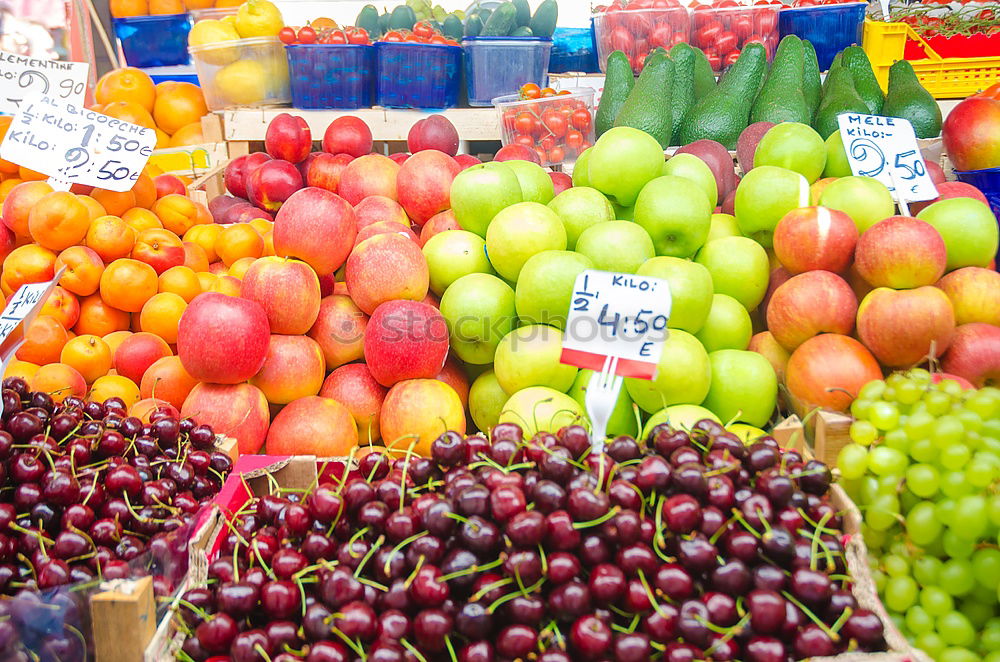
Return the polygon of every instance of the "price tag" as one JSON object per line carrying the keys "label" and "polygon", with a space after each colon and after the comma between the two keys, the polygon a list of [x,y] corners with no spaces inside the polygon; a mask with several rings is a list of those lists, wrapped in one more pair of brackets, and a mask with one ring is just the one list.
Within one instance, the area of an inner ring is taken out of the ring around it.
{"label": "price tag", "polygon": [[145,166],[156,142],[154,131],[59,100],[51,96],[38,96],[23,101],[0,147],[0,157],[36,171],[44,173],[65,184],[79,183],[118,192],[131,190]]}
{"label": "price tag", "polygon": [[42,95],[48,95],[76,106],[83,106],[85,98],[90,67],[89,63],[69,62],[33,58],[6,52],[0,50],[0,112],[7,114],[15,114],[24,98]]}
{"label": "price tag", "polygon": [[575,282],[564,338],[561,362],[600,372],[607,357],[618,357],[616,372],[620,376],[654,379],[667,332],[667,328],[672,302],[668,281],[656,278],[587,269],[579,275]]}
{"label": "price tag", "polygon": [[930,200],[938,197],[938,193],[926,169],[911,123],[906,119],[850,113],[845,113],[838,116],[840,132],[853,175],[872,177],[886,185],[897,201],[917,201]]}

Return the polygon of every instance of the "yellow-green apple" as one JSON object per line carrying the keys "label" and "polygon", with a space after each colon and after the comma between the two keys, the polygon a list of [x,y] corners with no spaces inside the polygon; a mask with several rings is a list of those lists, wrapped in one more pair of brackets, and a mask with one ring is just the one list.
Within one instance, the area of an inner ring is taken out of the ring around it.
{"label": "yellow-green apple", "polygon": [[496,271],[507,280],[515,283],[524,264],[531,256],[546,250],[565,250],[567,241],[566,231],[559,217],[550,209],[542,204],[534,202],[520,202],[500,211],[493,219],[486,233],[486,246],[489,259]]}
{"label": "yellow-green apple", "polygon": [[488,431],[499,422],[500,416],[504,405],[509,397],[500,385],[493,370],[489,369],[476,377],[471,386],[469,397],[469,409],[472,420],[479,430]]}
{"label": "yellow-green apple", "polygon": [[754,167],[773,166],[791,170],[804,176],[810,184],[818,179],[823,174],[827,158],[827,150],[822,137],[811,127],[805,124],[796,122],[781,122],[767,131],[758,142],[754,155]]}
{"label": "yellow-green apple", "polygon": [[451,156],[435,149],[425,149],[414,154],[403,164],[398,173],[396,183],[398,200],[414,224],[421,225],[436,214],[450,208],[450,191],[453,180],[460,170],[460,166]]}
{"label": "yellow-green apple", "polygon": [[518,160],[512,160],[504,162],[515,174],[519,183],[523,201],[547,204],[554,198],[554,184],[546,171],[539,165],[530,161]]}
{"label": "yellow-green apple", "polygon": [[427,261],[429,270],[430,288],[436,295],[441,296],[453,282],[464,276],[472,273],[495,274],[485,252],[485,240],[477,234],[462,230],[450,230],[434,235],[424,244],[422,251]]}
{"label": "yellow-green apple", "polygon": [[644,411],[650,414],[672,404],[700,404],[707,394],[712,378],[708,355],[701,343],[692,334],[679,330],[671,330],[664,344],[655,379],[625,378],[625,385],[634,402]]}
{"label": "yellow-green apple", "polygon": [[518,177],[508,164],[495,162],[471,166],[458,174],[453,181],[450,196],[452,207],[456,220],[461,228],[485,237],[488,227],[493,219],[501,210],[523,201]]}
{"label": "yellow-green apple", "polygon": [[712,210],[718,205],[718,187],[714,173],[704,161],[696,155],[688,153],[677,153],[666,161],[662,168],[662,174],[681,177],[686,179],[695,184],[697,188],[704,192],[710,203]]}
{"label": "yellow-green apple", "polygon": [[1000,143],[996,140],[1000,127],[1000,103],[991,98],[971,97],[958,104],[949,114],[942,125],[942,139],[945,150],[956,169],[964,171],[1000,167]]}
{"label": "yellow-green apple", "polygon": [[367,239],[378,234],[393,233],[407,238],[419,245],[419,239],[415,232],[407,225],[403,225],[393,220],[388,221],[380,221],[366,226],[359,231],[355,239],[355,246]]}
{"label": "yellow-green apple", "polygon": [[614,219],[614,212],[611,204],[603,194],[591,187],[575,186],[555,196],[547,205],[557,214],[564,224],[567,235],[567,250],[574,250],[577,242],[582,232],[594,224],[604,221],[610,221]]}
{"label": "yellow-green apple", "polygon": [[135,240],[130,257],[150,265],[158,275],[175,266],[184,265],[185,253],[183,243],[179,237],[171,231],[160,228],[151,228],[139,232]]}
{"label": "yellow-green apple", "polygon": [[572,180],[574,187],[592,187],[589,178],[589,161],[592,151],[592,147],[587,147],[578,157],[573,169]]}
{"label": "yellow-green apple", "polygon": [[911,214],[916,214],[923,209],[932,204],[941,200],[959,197],[966,197],[978,200],[984,204],[989,205],[988,201],[984,194],[977,188],[970,184],[964,182],[954,181],[949,182],[945,182],[936,184],[936,188],[938,192],[938,197],[931,200],[908,203]]}
{"label": "yellow-green apple", "polygon": [[358,431],[355,421],[345,406],[333,399],[313,395],[298,399],[284,407],[274,418],[268,432],[265,445],[265,452],[270,455],[311,455],[322,458],[347,456],[358,444]]}
{"label": "yellow-green apple", "polygon": [[116,347],[112,359],[112,366],[118,374],[131,380],[136,384],[140,384],[144,374],[150,366],[158,360],[172,355],[170,347],[163,339],[153,333],[145,332],[138,332],[129,336]]}
{"label": "yellow-green apple", "polygon": [[278,211],[285,201],[304,186],[302,175],[296,166],[286,161],[272,159],[249,172],[245,178],[248,200],[258,208],[272,212]]}
{"label": "yellow-green apple", "polygon": [[659,278],[667,281],[670,289],[671,306],[668,327],[696,333],[703,327],[712,307],[713,289],[712,277],[707,268],[695,262],[675,257],[660,256],[649,259],[636,270],[637,275]]}
{"label": "yellow-green apple", "polygon": [[241,297],[260,303],[267,315],[272,334],[301,335],[307,333],[316,321],[319,313],[321,298],[320,284],[315,272],[306,262],[271,256],[256,259],[243,276],[241,287]]}
{"label": "yellow-green apple", "polygon": [[270,120],[265,135],[265,150],[273,159],[281,159],[296,164],[305,160],[309,155],[312,149],[312,136],[308,125],[302,117],[292,115],[288,113],[280,113]]}
{"label": "yellow-green apple", "polygon": [[332,370],[363,357],[364,335],[368,318],[347,294],[332,294],[322,299],[316,321],[307,334],[318,343],[324,355],[327,370]]}
{"label": "yellow-green apple", "polygon": [[836,131],[829,136],[825,141],[826,161],[822,174],[822,178],[834,178],[851,176],[853,175],[840,132]]}
{"label": "yellow-green apple", "polygon": [[498,380],[505,391],[510,394],[531,386],[547,386],[561,392],[567,391],[572,385],[578,371],[575,366],[560,363],[562,348],[563,334],[559,329],[541,324],[530,324],[511,331],[503,337],[496,349],[494,364],[494,369]]}
{"label": "yellow-green apple", "polygon": [[744,444],[749,445],[753,443],[759,438],[768,434],[766,431],[758,427],[742,423],[733,423],[725,426],[726,431],[736,435]]}
{"label": "yellow-green apple", "polygon": [[675,153],[675,156],[679,154],[690,154],[699,158],[710,168],[716,183],[716,197],[717,203],[723,201],[736,188],[737,180],[732,156],[727,148],[717,141],[708,139],[701,139],[680,147]]}
{"label": "yellow-green apple", "polygon": [[691,257],[704,244],[707,238],[714,206],[701,188],[693,185],[691,180],[667,174],[652,180],[643,187],[636,200],[633,215],[634,221],[648,232],[658,255],[678,257]]}
{"label": "yellow-green apple", "polygon": [[778,382],[774,369],[764,357],[755,352],[732,349],[724,349],[709,353],[712,377],[710,388],[702,405],[712,411],[723,421],[738,421],[759,427],[765,425],[774,411],[777,399]]}
{"label": "yellow-green apple", "polygon": [[634,222],[621,220],[612,220],[597,223],[584,230],[579,237],[575,250],[579,253],[588,257],[596,269],[624,273],[635,273],[640,266],[656,254],[652,238],[642,226]]}
{"label": "yellow-green apple", "polygon": [[[638,431],[638,420],[633,408],[633,403],[626,388],[621,388],[617,399],[608,420],[606,431],[609,437],[614,437],[620,435],[629,435],[635,437]],[[568,395],[578,402],[581,407],[586,411],[586,393],[595,372],[591,370],[580,370]]]}
{"label": "yellow-green apple", "polygon": [[576,400],[562,392],[543,386],[535,386],[520,390],[509,397],[503,406],[499,418],[500,423],[515,423],[521,427],[525,439],[531,438],[538,432],[557,432],[560,428],[570,425],[587,423],[583,408]]}
{"label": "yellow-green apple", "polygon": [[882,372],[878,362],[865,346],[853,338],[838,334],[821,334],[806,341],[794,351],[788,361],[785,382],[790,394],[797,402],[797,414],[801,417],[817,406],[845,413],[862,387],[870,381],[882,378]]}
{"label": "yellow-green apple", "polygon": [[272,334],[264,364],[261,369],[249,382],[262,391],[270,404],[283,405],[303,397],[316,395],[322,385],[325,374],[325,363],[323,353],[317,342],[308,336]]}
{"label": "yellow-green apple", "polygon": [[193,418],[204,424],[210,425],[215,433],[237,439],[239,454],[254,454],[259,452],[264,443],[271,419],[267,400],[263,393],[256,387],[248,383],[226,385],[207,383],[197,383],[190,392],[185,400],[181,409],[181,416]]}
{"label": "yellow-green apple", "polygon": [[[256,152],[240,156],[230,161],[224,172],[224,184],[228,192],[237,198],[248,199],[248,194],[246,186],[246,178],[249,173],[264,163],[271,160],[270,156],[264,152]],[[157,178],[158,192],[161,188],[168,193],[186,194],[186,188],[181,180],[174,182],[170,180]]]}
{"label": "yellow-green apple", "polygon": [[715,292],[732,296],[751,312],[760,304],[767,290],[770,272],[767,253],[759,243],[747,237],[724,237],[707,243],[697,254],[695,261],[705,266],[711,275]]}
{"label": "yellow-green apple", "polygon": [[768,360],[775,372],[780,382],[784,382],[787,365],[791,353],[779,344],[770,331],[763,331],[752,336],[747,349],[758,353]]}
{"label": "yellow-green apple", "polygon": [[282,207],[275,219],[272,237],[276,256],[301,259],[314,269],[320,277],[334,272],[345,262],[353,247],[357,229],[354,211],[350,204],[338,195],[319,188],[306,188],[293,195]]}
{"label": "yellow-green apple", "polygon": [[380,195],[372,195],[361,200],[354,208],[357,230],[360,231],[366,227],[375,223],[385,221],[394,221],[409,228],[410,222],[402,206],[396,200]]}
{"label": "yellow-green apple", "polygon": [[404,451],[412,447],[413,451],[422,455],[429,455],[432,442],[446,431],[452,430],[464,435],[466,427],[466,417],[460,398],[449,385],[434,379],[413,379],[397,383],[390,389],[383,402],[379,417],[382,440],[387,448],[398,451]]}
{"label": "yellow-green apple", "polygon": [[828,177],[817,180],[810,187],[810,195],[809,200],[811,205],[816,206],[820,204],[820,198],[823,192],[827,187],[839,178],[834,177]]}
{"label": "yellow-green apple", "polygon": [[752,335],[752,321],[748,312],[736,299],[724,294],[713,294],[711,308],[703,326],[695,335],[709,353],[724,349],[746,350]]}
{"label": "yellow-green apple", "polygon": [[454,211],[450,209],[439,213],[432,217],[421,227],[418,240],[422,247],[435,235],[449,230],[462,230],[455,217]]}
{"label": "yellow-green apple", "polygon": [[782,265],[793,275],[812,270],[825,270],[840,274],[850,266],[859,234],[851,218],[842,212],[824,207],[810,206],[791,210],[780,220],[775,228],[773,239],[774,252]]}
{"label": "yellow-green apple", "polygon": [[742,234],[755,240],[765,247],[771,247],[773,232],[779,221],[792,209],[809,206],[809,182],[798,172],[775,166],[759,166],[744,175],[736,190],[734,206],[735,215]]}
{"label": "yellow-green apple", "polygon": [[895,204],[889,191],[883,184],[874,178],[858,176],[846,176],[833,181],[824,187],[819,197],[819,205],[844,212],[854,221],[858,231],[862,233],[877,222],[893,215],[895,208]]}
{"label": "yellow-green apple", "polygon": [[956,330],[952,344],[943,360],[942,367],[944,371],[964,378],[979,388],[987,386],[997,386],[1000,381],[1000,327],[988,323],[975,322],[960,326]]}
{"label": "yellow-green apple", "polygon": [[213,292],[197,295],[187,307],[181,317],[178,328],[177,353],[188,373],[199,381],[221,384],[234,384],[248,380],[260,370],[265,358],[270,338],[270,332],[266,312],[258,302]]}
{"label": "yellow-green apple", "polygon": [[398,300],[381,304],[373,313],[366,328],[364,344],[365,360],[372,374],[379,383],[387,387],[404,380],[435,377],[443,366],[449,350],[448,327],[440,312],[432,306],[422,302]]}
{"label": "yellow-green apple", "polygon": [[455,391],[463,405],[463,408],[468,409],[468,403],[470,387],[469,380],[464,371],[457,361],[453,356],[449,356],[446,360],[444,365],[435,378],[450,386]]}
{"label": "yellow-green apple", "polygon": [[337,193],[352,205],[357,205],[366,197],[372,195],[380,195],[398,201],[396,184],[400,166],[390,158],[379,154],[367,154],[351,161],[341,173]]}
{"label": "yellow-green apple", "polygon": [[516,311],[522,323],[535,323],[552,325],[561,329],[565,329],[576,279],[579,274],[588,269],[594,269],[595,265],[585,253],[552,250],[539,253],[528,259],[521,271],[515,288],[515,301]]}
{"label": "yellow-green apple", "polygon": [[453,352],[466,363],[484,365],[492,363],[498,345],[503,337],[513,329],[517,322],[515,307],[515,294],[512,288],[495,275],[477,273],[464,276],[456,280],[447,290],[441,300],[440,309],[448,325],[450,343]]}
{"label": "yellow-green apple", "polygon": [[888,287],[896,289],[908,289],[933,284],[944,274],[947,258],[946,245],[939,232],[931,225],[921,220],[905,216],[893,216],[874,224],[859,237],[855,253],[855,266],[859,275],[874,287]]}
{"label": "yellow-green apple", "polygon": [[366,365],[361,362],[338,367],[326,377],[319,392],[320,396],[333,399],[345,406],[355,421],[358,431],[359,443],[370,444],[380,440],[379,417],[382,403],[389,390],[377,382]]}
{"label": "yellow-green apple", "polygon": [[973,322],[987,323],[1000,326],[1000,273],[993,270],[979,267],[965,267],[951,272],[943,277],[936,285],[946,294],[951,301],[954,309],[956,325],[962,325]]}
{"label": "yellow-green apple", "polygon": [[354,158],[347,154],[339,154],[317,153],[311,157],[306,165],[304,175],[305,186],[321,188],[337,194],[342,172]]}
{"label": "yellow-green apple", "polygon": [[567,190],[573,187],[571,175],[561,172],[550,171],[548,174],[553,183],[554,195],[558,195],[566,190]]}
{"label": "yellow-green apple", "polygon": [[407,146],[410,152],[415,154],[423,150],[438,150],[452,157],[456,155],[459,147],[459,136],[456,128],[444,115],[434,114],[416,122],[410,129],[407,135]]}
{"label": "yellow-green apple", "polygon": [[854,327],[855,317],[858,312],[858,303],[853,291],[844,279],[829,271],[809,271],[792,277],[775,290],[766,309],[767,326],[777,341],[788,350],[792,351],[808,339],[820,333],[850,334]]}
{"label": "yellow-green apple", "polygon": [[345,153],[355,157],[366,155],[372,151],[373,141],[370,129],[362,119],[351,115],[344,115],[333,120],[325,131],[322,143],[323,151],[334,154]]}
{"label": "yellow-green apple", "polygon": [[641,438],[647,439],[657,425],[668,424],[674,429],[691,430],[696,422],[703,420],[711,420],[721,424],[722,422],[715,414],[706,408],[698,405],[680,404],[666,407],[654,413],[647,421],[643,428]]}
{"label": "yellow-green apple", "polygon": [[369,316],[381,303],[397,299],[421,300],[426,296],[429,286],[429,272],[427,262],[419,246],[410,239],[394,233],[375,235],[360,244],[351,252],[346,264],[345,280],[352,299]]}
{"label": "yellow-green apple", "polygon": [[929,285],[909,290],[894,290],[887,288],[876,288],[864,298],[858,308],[857,317],[858,337],[883,365],[896,368],[909,367],[930,358],[941,356],[948,348],[955,332],[955,319],[951,301],[940,289]]}
{"label": "yellow-green apple", "polygon": [[743,236],[734,215],[727,213],[713,213],[711,217],[709,232],[705,242],[728,236]]}
{"label": "yellow-green apple", "polygon": [[917,214],[917,218],[932,224],[941,235],[947,248],[947,270],[951,270],[967,266],[987,267],[994,258],[998,247],[998,229],[997,220],[988,206],[977,200],[965,197],[942,200],[927,207]]}
{"label": "yellow-green apple", "polygon": [[[586,165],[586,179],[590,184],[577,184],[574,172],[574,185],[587,185],[599,190],[614,202],[625,207],[633,207],[640,192],[648,182],[661,175],[664,159],[663,150],[655,138],[643,131],[630,127],[615,127],[605,132],[588,151],[580,156]],[[581,166],[579,159],[575,167]]]}

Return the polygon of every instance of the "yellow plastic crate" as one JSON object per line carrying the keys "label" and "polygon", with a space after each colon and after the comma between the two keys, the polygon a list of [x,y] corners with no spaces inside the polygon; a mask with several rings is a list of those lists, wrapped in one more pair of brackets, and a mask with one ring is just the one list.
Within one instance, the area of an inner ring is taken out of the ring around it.
{"label": "yellow plastic crate", "polygon": [[988,87],[1000,79],[1000,57],[954,58],[944,58],[938,55],[929,44],[906,23],[898,22],[884,22],[865,19],[863,31],[863,47],[872,63],[874,72],[883,90],[887,90],[890,65],[904,57],[904,51],[907,39],[911,39],[919,43],[927,55],[926,59],[910,61],[920,82],[936,99],[958,99],[966,97]]}

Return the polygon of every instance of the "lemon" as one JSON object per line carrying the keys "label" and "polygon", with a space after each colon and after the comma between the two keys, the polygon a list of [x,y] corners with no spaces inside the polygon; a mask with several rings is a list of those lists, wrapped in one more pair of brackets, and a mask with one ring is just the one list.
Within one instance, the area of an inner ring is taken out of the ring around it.
{"label": "lemon", "polygon": [[236,28],[242,38],[265,37],[276,36],[284,26],[284,21],[279,9],[270,0],[248,0],[240,6],[235,19]]}
{"label": "lemon", "polygon": [[[232,24],[212,19],[205,19],[196,23],[189,33],[188,40],[189,46],[194,47],[210,46],[240,39],[240,36]],[[212,47],[194,56],[207,63],[220,66],[228,64],[239,59],[240,49],[236,47]]]}
{"label": "lemon", "polygon": [[225,99],[227,105],[237,105],[242,106],[255,104],[261,102],[267,95],[267,77],[264,67],[258,62],[254,60],[240,60],[227,65],[218,72],[214,81],[216,92]]}

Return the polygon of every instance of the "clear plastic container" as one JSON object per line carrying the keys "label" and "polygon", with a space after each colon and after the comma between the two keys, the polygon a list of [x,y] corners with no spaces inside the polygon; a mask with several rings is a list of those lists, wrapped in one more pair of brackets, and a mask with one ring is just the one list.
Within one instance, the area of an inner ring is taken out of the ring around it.
{"label": "clear plastic container", "polygon": [[207,19],[221,20],[223,18],[231,15],[235,16],[238,11],[239,7],[225,7],[221,8],[210,8],[194,10],[189,10],[194,22]]}
{"label": "clear plastic container", "polygon": [[677,43],[690,41],[690,18],[688,10],[683,6],[666,8],[626,10],[597,13],[592,18],[600,71],[606,71],[608,57],[614,50],[621,50],[628,56],[635,74],[640,73],[647,54],[652,50],[658,47],[669,49]]}
{"label": "clear plastic container", "polygon": [[288,104],[291,100],[288,65],[283,43],[276,37],[261,37],[222,42],[189,48],[205,97],[208,108],[213,111],[242,107],[256,107]]}
{"label": "clear plastic container", "polygon": [[192,25],[190,15],[180,14],[118,18],[113,19],[114,29],[126,61],[129,66],[141,68],[189,64],[190,60],[187,48],[187,39]]}
{"label": "clear plastic container", "polygon": [[495,97],[516,93],[523,84],[531,82],[544,87],[552,46],[552,38],[528,37],[488,37],[476,36],[463,39],[462,44],[465,50],[465,68],[469,106],[489,107]]}
{"label": "clear plastic container", "polygon": [[376,88],[376,103],[381,106],[393,108],[445,109],[458,106],[462,74],[462,48],[458,46],[404,42],[377,42],[375,46],[377,65]]}
{"label": "clear plastic container", "polygon": [[309,44],[305,45],[289,45],[285,47],[288,58],[292,100],[293,107],[304,109],[358,109],[372,106],[375,74],[375,47],[367,45],[337,44]]}
{"label": "clear plastic container", "polygon": [[716,72],[723,71],[733,64],[744,46],[754,41],[763,43],[770,61],[780,40],[778,27],[780,6],[776,5],[754,5],[737,7],[713,8],[706,6],[700,6],[691,11],[691,37],[689,43],[702,49]]}
{"label": "clear plastic container", "polygon": [[200,84],[197,73],[193,65],[181,65],[179,66],[148,68],[145,71],[156,84],[163,82],[184,82],[191,83],[196,85]]}
{"label": "clear plastic container", "polygon": [[780,11],[779,20],[780,38],[792,34],[810,41],[816,51],[820,69],[827,70],[838,52],[849,46],[862,43],[862,34],[867,2],[850,3],[792,8],[784,8]]}
{"label": "clear plastic container", "polygon": [[544,166],[573,162],[582,151],[594,143],[595,137],[594,120],[594,101],[595,91],[591,88],[569,88],[570,93],[522,101],[517,94],[498,97],[492,101],[497,110],[503,145],[520,144],[537,151]]}

